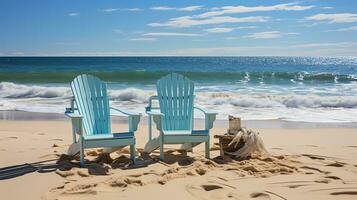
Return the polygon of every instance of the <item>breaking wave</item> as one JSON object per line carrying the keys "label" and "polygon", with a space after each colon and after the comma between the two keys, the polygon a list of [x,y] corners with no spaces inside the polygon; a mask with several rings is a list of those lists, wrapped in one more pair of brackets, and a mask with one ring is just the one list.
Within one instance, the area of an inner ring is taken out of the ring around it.
{"label": "breaking wave", "polygon": [[[237,90],[225,86],[201,87],[197,87],[196,98],[196,104],[203,106],[207,108],[219,111],[218,119],[226,119],[228,114],[235,114],[246,119],[278,119],[308,121],[350,121],[357,122],[357,95],[355,95],[356,90],[352,91],[348,97],[344,91],[344,95],[328,93],[328,95],[317,92],[311,92],[308,87],[305,92],[301,93],[301,87],[300,90],[286,92],[286,88],[280,92],[274,92],[273,88],[269,87],[262,90],[258,89],[254,86],[247,85],[244,90],[241,89]],[[44,112],[63,113],[65,107],[69,106],[69,98],[73,95],[69,87],[48,85],[26,85],[7,82],[0,82],[0,110],[20,110],[34,112]],[[121,106],[135,110],[144,113],[144,109],[150,96],[156,93],[154,87],[150,87],[146,89],[138,87],[132,87],[128,88],[120,89],[111,88],[108,92],[111,103],[117,106]],[[336,85],[331,91],[340,90]],[[218,87],[223,87],[227,89],[219,91]],[[356,84],[352,84],[349,88],[355,88]]]}
{"label": "breaking wave", "polygon": [[230,104],[235,107],[254,108],[314,108],[357,108],[357,96],[328,96],[306,95],[276,95],[272,96],[262,95],[242,95],[229,93],[227,94],[222,94],[218,96],[214,93],[209,95],[197,95],[199,102],[203,102],[207,105],[225,105]]}
{"label": "breaking wave", "polygon": [[9,82],[1,82],[0,85],[0,97],[7,98],[33,98],[37,97],[42,98],[56,98],[60,97],[62,98],[69,97],[71,93],[69,88],[63,87],[53,87],[37,86],[33,86],[18,84],[13,83]]}

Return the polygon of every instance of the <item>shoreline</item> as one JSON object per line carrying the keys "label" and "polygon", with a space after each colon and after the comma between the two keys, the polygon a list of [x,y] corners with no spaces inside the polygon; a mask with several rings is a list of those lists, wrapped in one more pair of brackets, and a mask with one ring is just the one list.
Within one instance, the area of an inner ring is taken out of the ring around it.
{"label": "shoreline", "polygon": [[[278,129],[308,129],[331,128],[357,128],[357,123],[355,122],[340,123],[332,122],[309,122],[293,121],[289,121],[278,119],[274,119],[270,120],[242,120],[243,126],[250,128]],[[64,114],[52,113],[33,112],[21,111],[0,111],[0,121],[64,121],[69,120]],[[127,123],[126,117],[122,116],[112,116],[112,122],[122,124]],[[220,127],[218,128],[228,127],[228,121],[226,120],[217,119],[215,122],[215,126]],[[200,127],[204,125],[204,119],[195,119],[195,125]],[[142,116],[140,123],[147,126],[147,116]]]}

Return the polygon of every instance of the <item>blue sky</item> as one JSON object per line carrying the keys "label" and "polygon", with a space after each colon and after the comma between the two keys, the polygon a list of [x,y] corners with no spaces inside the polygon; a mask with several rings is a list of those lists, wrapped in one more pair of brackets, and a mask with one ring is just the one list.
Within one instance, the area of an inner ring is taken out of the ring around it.
{"label": "blue sky", "polygon": [[240,56],[251,55],[262,56],[266,55],[279,56],[357,56],[357,0],[311,0],[301,1],[223,0],[218,1],[210,0],[183,0],[177,1],[167,0],[163,1],[141,0],[34,0],[29,1],[9,0],[0,0],[0,56],[44,55],[49,56],[69,55],[74,56],[82,55],[115,56],[138,55],[197,55],[201,56],[210,55]]}

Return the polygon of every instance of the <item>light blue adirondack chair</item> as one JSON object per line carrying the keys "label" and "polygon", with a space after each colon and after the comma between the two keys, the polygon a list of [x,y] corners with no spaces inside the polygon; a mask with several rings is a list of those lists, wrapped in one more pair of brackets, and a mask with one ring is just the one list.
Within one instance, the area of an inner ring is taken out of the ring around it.
{"label": "light blue adirondack chair", "polygon": [[[198,107],[194,107],[194,83],[184,76],[174,73],[172,73],[160,79],[157,83],[157,96],[150,97],[149,105],[146,109],[146,113],[148,114],[149,132],[149,139],[143,151],[149,153],[160,147],[160,159],[164,161],[164,144],[183,144],[180,149],[191,150],[195,146],[201,143],[205,142],[205,157],[209,159],[210,141],[209,131],[213,126],[213,122],[215,121],[217,113],[216,112],[208,111]],[[194,120],[194,109],[197,109],[205,114],[205,130],[193,130]],[[151,122],[152,118],[161,134],[157,137],[152,139]],[[155,99],[159,101],[159,107],[152,106]]]}
{"label": "light blue adirondack chair", "polygon": [[[141,114],[132,112],[124,111],[117,108],[110,107],[107,92],[106,84],[98,78],[90,75],[83,74],[78,76],[72,81],[71,86],[74,98],[71,102],[71,108],[67,108],[65,114],[72,119],[73,143],[68,150],[68,154],[73,155],[79,152],[80,154],[80,163],[82,167],[84,164],[84,149],[87,148],[108,147],[109,148],[122,147],[130,145],[131,158],[135,163],[135,137],[134,133],[137,129]],[[129,128],[127,132],[115,133],[111,133],[110,111],[120,112],[121,113],[128,116],[128,122]],[[78,136],[78,140],[76,135],[76,133]]]}

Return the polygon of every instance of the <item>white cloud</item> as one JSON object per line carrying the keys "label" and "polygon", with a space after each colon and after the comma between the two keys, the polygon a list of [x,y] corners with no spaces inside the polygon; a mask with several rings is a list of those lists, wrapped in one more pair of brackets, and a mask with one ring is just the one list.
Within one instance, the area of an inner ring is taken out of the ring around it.
{"label": "white cloud", "polygon": [[203,18],[216,16],[228,14],[237,14],[242,13],[270,11],[301,11],[311,9],[316,6],[311,5],[307,6],[301,6],[296,4],[298,3],[294,2],[293,3],[279,4],[271,6],[257,6],[253,7],[241,6],[226,6],[219,8],[215,8],[214,11],[205,12],[205,13],[196,16],[202,18]]}
{"label": "white cloud", "polygon": [[81,14],[79,13],[68,13],[68,16],[72,17],[79,16]]}
{"label": "white cloud", "polygon": [[235,28],[236,29],[254,29],[257,27],[255,26],[242,26]]}
{"label": "white cloud", "polygon": [[304,18],[308,20],[320,21],[324,21],[330,23],[348,23],[357,22],[357,14],[349,13],[338,13],[334,14],[318,14],[307,17]]}
{"label": "white cloud", "polygon": [[262,32],[252,33],[247,36],[245,36],[246,38],[259,39],[268,39],[277,38],[281,37],[281,33],[278,31],[268,31],[266,32]]}
{"label": "white cloud", "polygon": [[[148,24],[149,26],[158,27],[189,27],[199,25],[217,24],[230,23],[253,22],[263,22],[267,21],[270,17],[258,16],[239,17],[225,16],[221,16],[228,14],[234,14],[255,12],[272,11],[299,11],[311,9],[316,6],[312,5],[305,6],[299,5],[298,6],[299,2],[291,2],[293,3],[280,4],[269,6],[255,6],[251,7],[245,6],[225,6],[217,8],[211,8],[211,11],[202,13],[202,14],[190,16],[184,16],[170,19],[166,22],[160,23],[157,22]],[[197,10],[202,8],[204,6],[192,6],[181,8],[179,8],[164,6],[151,7],[152,10],[169,10],[192,11]]]}
{"label": "white cloud", "polygon": [[129,40],[134,41],[154,41],[158,39],[156,38],[152,38],[145,37],[141,38],[132,38]]}
{"label": "white cloud", "polygon": [[105,8],[107,9],[103,9],[100,11],[107,12],[114,12],[120,10],[119,8]]}
{"label": "white cloud", "polygon": [[292,32],[288,32],[290,33],[286,33],[286,35],[300,35],[300,33]]}
{"label": "white cloud", "polygon": [[341,32],[356,31],[357,31],[357,26],[352,26],[350,27],[337,29],[336,31]]}
{"label": "white cloud", "polygon": [[224,16],[208,18],[209,19],[195,19],[189,16],[182,16],[184,17],[173,18],[169,19],[169,21],[162,23],[152,23],[148,24],[149,26],[156,27],[188,27],[200,25],[220,24],[227,23],[235,23],[254,22],[264,22],[268,21],[269,17],[260,16],[242,17],[239,18],[235,17]]}
{"label": "white cloud", "polygon": [[296,48],[317,48],[334,47],[339,47],[343,48],[348,47],[352,47],[357,44],[357,42],[339,42],[335,43],[305,43],[301,44],[291,45],[291,47]]}
{"label": "white cloud", "polygon": [[150,8],[151,10],[164,11],[168,11],[172,10],[183,11],[190,12],[199,10],[203,8],[204,7],[200,5],[198,6],[190,6],[178,8],[174,7],[164,6],[155,6]]}
{"label": "white cloud", "polygon": [[142,11],[142,9],[140,8],[126,8],[127,11],[131,11],[135,12],[138,11]]}
{"label": "white cloud", "polygon": [[335,7],[328,6],[324,6],[326,7],[321,7],[321,9],[333,9]]}
{"label": "white cloud", "polygon": [[142,9],[140,8],[105,8],[107,9],[103,9],[100,11],[111,13],[111,12],[122,11],[130,11],[134,12],[138,11],[142,11]]}
{"label": "white cloud", "polygon": [[204,30],[210,33],[225,33],[230,32],[234,30],[234,28],[209,28],[211,29],[206,29]]}
{"label": "white cloud", "polygon": [[255,26],[241,26],[239,27],[232,27],[226,28],[228,27],[216,28],[211,28],[203,30],[206,31],[210,33],[223,33],[232,32],[234,30],[252,29],[254,29],[257,27]]}
{"label": "white cloud", "polygon": [[189,6],[187,7],[179,8],[176,10],[182,11],[186,11],[190,12],[202,9],[203,6]]}
{"label": "white cloud", "polygon": [[165,6],[157,6],[149,8],[152,10],[165,11],[171,10],[175,10],[177,8]]}
{"label": "white cloud", "polygon": [[240,38],[238,37],[226,37],[223,39],[228,40],[235,40]]}
{"label": "white cloud", "polygon": [[201,34],[187,33],[171,32],[153,32],[151,33],[146,33],[142,35],[145,36],[182,36],[186,37],[195,36],[201,36]]}

